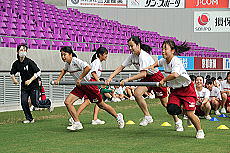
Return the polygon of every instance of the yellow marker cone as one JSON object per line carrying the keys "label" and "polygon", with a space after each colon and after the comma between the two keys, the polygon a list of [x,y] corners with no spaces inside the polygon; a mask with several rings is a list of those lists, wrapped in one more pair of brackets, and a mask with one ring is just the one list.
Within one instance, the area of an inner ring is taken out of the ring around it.
{"label": "yellow marker cone", "polygon": [[167,122],[165,122],[160,125],[162,126],[171,126],[171,124]]}
{"label": "yellow marker cone", "polygon": [[131,120],[129,120],[125,123],[128,124],[136,124]]}
{"label": "yellow marker cone", "polygon": [[194,128],[194,125],[192,124],[187,127],[191,128]]}
{"label": "yellow marker cone", "polygon": [[228,127],[224,125],[220,125],[220,126],[216,128],[218,129],[230,129]]}

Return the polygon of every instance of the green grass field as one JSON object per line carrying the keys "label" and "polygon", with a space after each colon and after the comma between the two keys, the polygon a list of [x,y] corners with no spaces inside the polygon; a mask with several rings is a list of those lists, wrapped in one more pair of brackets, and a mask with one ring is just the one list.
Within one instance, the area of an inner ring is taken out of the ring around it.
{"label": "green grass field", "polygon": [[[37,111],[33,112],[36,122],[33,124],[22,124],[21,121],[25,118],[22,111],[0,113],[0,153],[13,153],[17,152],[24,153],[83,153],[87,153],[91,152],[96,153],[113,153],[117,152],[134,153],[134,152],[147,153],[151,152],[158,153],[189,153],[193,152],[212,153],[230,153],[230,130],[221,130],[215,129],[220,125],[225,125],[230,127],[230,118],[217,118],[221,121],[214,122],[203,119],[201,119],[202,126],[206,134],[205,140],[199,140],[194,137],[196,133],[194,128],[188,128],[185,119],[183,124],[185,129],[185,132],[175,132],[172,118],[167,114],[164,108],[160,105],[158,100],[147,100],[150,110],[155,120],[153,123],[145,127],[139,127],[140,118],[144,116],[134,101],[125,101],[117,103],[108,103],[115,108],[117,112],[122,112],[126,121],[131,120],[137,124],[131,125],[126,125],[124,129],[118,129],[115,119],[105,112],[100,110],[99,118],[106,121],[106,125],[91,125],[92,114],[94,103],[82,112],[81,120],[85,129],[75,132],[66,131],[69,116],[65,107],[55,108],[54,112],[50,113],[47,111]],[[160,125],[164,122],[168,122],[173,125],[170,127],[163,127]],[[212,117],[216,117],[215,115],[211,115]]]}

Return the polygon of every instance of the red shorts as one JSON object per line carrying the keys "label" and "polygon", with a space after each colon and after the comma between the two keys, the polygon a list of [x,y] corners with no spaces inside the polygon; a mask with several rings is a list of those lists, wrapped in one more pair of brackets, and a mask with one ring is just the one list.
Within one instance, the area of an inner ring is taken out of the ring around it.
{"label": "red shorts", "polygon": [[[76,86],[70,93],[80,98],[87,98],[89,99],[91,103],[98,103],[96,102],[100,103],[102,101],[102,97],[98,88],[98,86],[92,85],[83,85],[81,86]],[[90,81],[97,81],[94,79],[90,79]]]}
{"label": "red shorts", "polygon": [[[146,87],[148,88],[148,92],[149,91],[153,90],[156,96],[156,98],[164,98],[168,96],[167,87]],[[142,82],[159,82],[164,78],[163,74],[159,71],[153,75],[149,76],[147,76],[140,81]]]}
{"label": "red shorts", "polygon": [[196,109],[196,102],[197,98],[195,90],[194,85],[192,82],[189,86],[180,88],[174,89],[171,90],[171,94],[169,96],[168,104],[175,104],[179,106],[180,108],[183,103],[183,109],[187,110],[191,110],[192,111]]}

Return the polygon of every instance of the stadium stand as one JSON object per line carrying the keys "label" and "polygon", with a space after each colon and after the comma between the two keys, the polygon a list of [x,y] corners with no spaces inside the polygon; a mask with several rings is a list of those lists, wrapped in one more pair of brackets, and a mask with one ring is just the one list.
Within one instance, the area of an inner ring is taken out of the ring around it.
{"label": "stadium stand", "polygon": [[[173,39],[178,44],[184,43],[175,37],[162,36],[157,32],[140,30],[137,26],[125,25],[122,24],[117,21],[103,19],[97,15],[82,13],[76,9],[70,8],[66,10],[57,8],[55,5],[47,4],[42,0],[0,0],[0,34],[1,40],[0,47],[15,47],[19,44],[26,42],[31,49],[36,49],[59,50],[61,46],[72,46],[77,51],[83,51],[88,52],[99,46],[105,46],[113,53],[129,53],[126,43],[127,39],[132,35],[136,35],[140,36],[144,43],[153,47],[153,55],[161,55],[161,44],[166,39]],[[196,43],[188,42],[191,50],[180,55],[183,56],[216,57],[230,57],[230,53],[224,52],[219,52],[214,48],[198,46]]]}

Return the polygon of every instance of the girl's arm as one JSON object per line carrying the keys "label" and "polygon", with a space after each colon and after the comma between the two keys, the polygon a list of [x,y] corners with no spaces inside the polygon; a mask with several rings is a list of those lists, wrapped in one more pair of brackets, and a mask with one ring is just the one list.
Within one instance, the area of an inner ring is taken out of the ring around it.
{"label": "girl's arm", "polygon": [[93,77],[96,81],[100,81],[98,76],[95,71],[91,73]]}
{"label": "girl's arm", "polygon": [[170,74],[159,82],[160,85],[164,85],[167,81],[169,81],[173,80],[179,76],[179,74],[175,72],[174,72]]}
{"label": "girl's arm", "polygon": [[146,69],[154,69],[155,67],[159,67],[158,61],[157,61],[152,65],[145,68]]}
{"label": "girl's arm", "polygon": [[82,79],[88,74],[91,69],[91,67],[90,66],[86,66],[83,70],[82,74],[80,76],[76,81],[76,85],[78,85],[79,86]]}
{"label": "girl's arm", "polygon": [[54,84],[57,84],[55,85],[59,84],[60,81],[66,73],[67,71],[63,69],[62,69],[57,79],[55,81],[54,79]]}
{"label": "girl's arm", "polygon": [[118,67],[109,77],[106,82],[109,84],[109,82],[111,82],[114,77],[122,71],[125,67],[121,65],[121,66]]}
{"label": "girl's arm", "polygon": [[121,86],[124,86],[124,83],[130,81],[136,80],[146,77],[147,73],[147,71],[146,70],[142,70],[141,72],[136,75],[133,76],[129,78],[122,80],[120,83]]}

